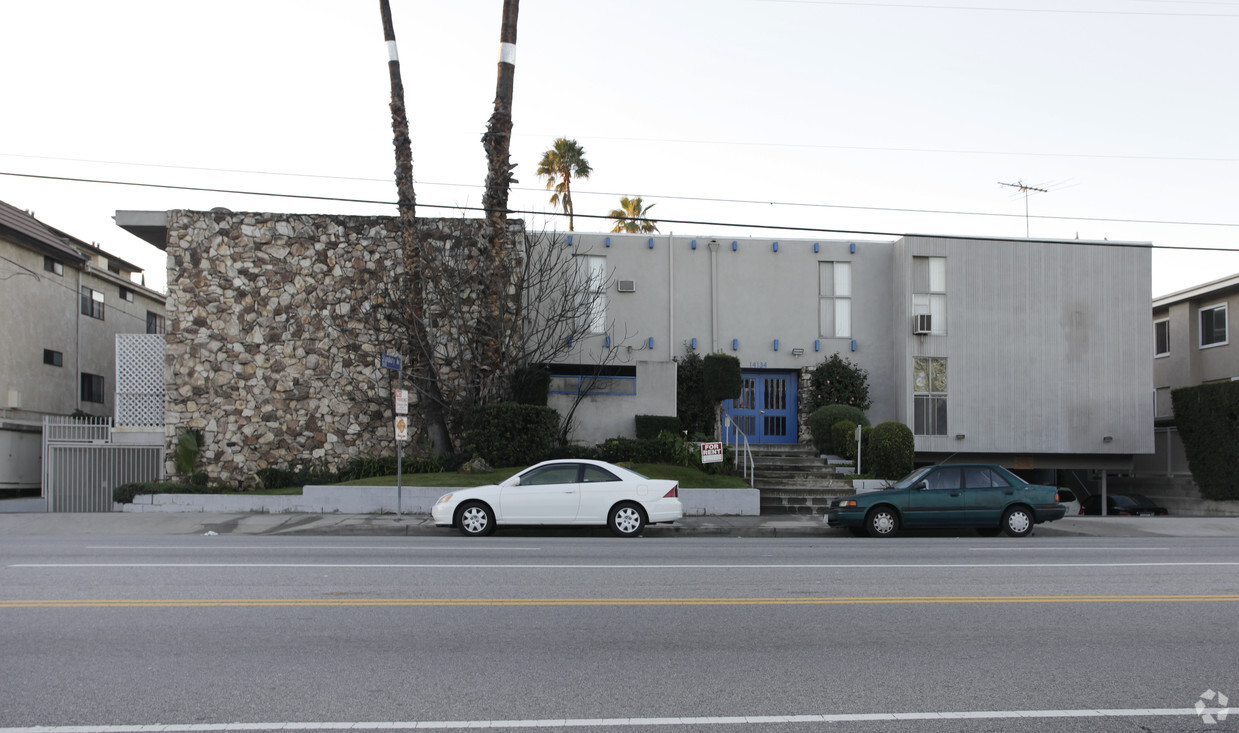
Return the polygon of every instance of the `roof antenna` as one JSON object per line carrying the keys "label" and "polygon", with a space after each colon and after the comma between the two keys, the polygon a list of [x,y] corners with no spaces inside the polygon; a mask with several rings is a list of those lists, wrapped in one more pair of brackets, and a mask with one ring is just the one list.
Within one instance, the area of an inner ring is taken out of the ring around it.
{"label": "roof antenna", "polygon": [[997,182],[1001,185],[1019,189],[1024,194],[1026,213],[1026,238],[1030,238],[1029,231],[1028,195],[1030,191],[1041,192],[1048,192],[1047,189],[1040,188],[1029,185],[1023,184],[1021,180],[1014,183],[1009,183]]}

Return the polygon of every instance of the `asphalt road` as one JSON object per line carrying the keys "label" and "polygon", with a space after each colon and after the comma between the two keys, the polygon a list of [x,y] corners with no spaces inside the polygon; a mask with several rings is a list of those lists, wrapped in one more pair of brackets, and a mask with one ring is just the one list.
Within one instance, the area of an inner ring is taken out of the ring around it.
{"label": "asphalt road", "polygon": [[[461,537],[79,536],[0,536],[0,733],[127,733],[145,731],[536,728],[541,730],[616,731],[1166,731],[1239,729],[1239,709],[1222,721],[1217,692],[1239,701],[1239,540],[1227,538],[904,538],[896,542],[856,542],[849,538],[795,539],[674,538],[627,540],[532,533],[480,540]],[[1193,709],[1208,690],[1207,721]]]}

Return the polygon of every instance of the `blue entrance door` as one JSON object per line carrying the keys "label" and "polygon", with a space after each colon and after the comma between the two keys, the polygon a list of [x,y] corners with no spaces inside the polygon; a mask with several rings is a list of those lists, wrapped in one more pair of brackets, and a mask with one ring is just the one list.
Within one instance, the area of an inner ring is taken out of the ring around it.
{"label": "blue entrance door", "polygon": [[730,417],[731,426],[727,430],[727,439],[734,439],[736,427],[743,432],[751,443],[797,443],[797,374],[793,372],[747,371],[742,374],[742,392],[740,398],[724,401],[724,413]]}

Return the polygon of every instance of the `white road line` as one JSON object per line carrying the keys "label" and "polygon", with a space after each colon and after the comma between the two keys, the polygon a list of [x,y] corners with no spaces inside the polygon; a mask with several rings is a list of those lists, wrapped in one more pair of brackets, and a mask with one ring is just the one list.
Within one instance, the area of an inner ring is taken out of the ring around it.
{"label": "white road line", "polygon": [[1105,563],[967,563],[945,564],[660,564],[654,565],[632,564],[531,564],[500,563],[480,564],[448,563],[178,563],[23,563],[6,565],[10,568],[67,569],[74,568],[254,568],[351,569],[458,569],[604,570],[750,569],[815,569],[838,570],[917,569],[1066,568],[1110,568],[1193,567],[1239,567],[1239,561],[1219,561],[1214,562],[1127,562]]}
{"label": "white road line", "polygon": [[724,725],[757,725],[807,723],[848,723],[874,721],[977,720],[1115,718],[1176,717],[1200,718],[1202,714],[1218,715],[1229,710],[1212,708],[1199,711],[1190,707],[1184,708],[1110,709],[982,711],[930,712],[691,717],[574,718],[510,720],[368,722],[284,722],[250,723],[46,726],[0,728],[0,733],[230,733],[239,731],[372,730],[452,730],[526,728],[569,728]]}
{"label": "white road line", "polygon": [[538,547],[485,546],[476,545],[470,546],[425,546],[419,545],[385,546],[329,545],[324,546],[304,545],[265,545],[257,546],[235,545],[222,545],[210,543],[199,545],[152,546],[118,546],[114,545],[86,546],[87,550],[140,550],[173,551],[217,550],[230,551],[234,550],[257,551],[316,550],[334,551],[347,550],[386,550],[406,552],[415,552],[425,550],[458,552],[467,551],[535,552],[544,550]]}

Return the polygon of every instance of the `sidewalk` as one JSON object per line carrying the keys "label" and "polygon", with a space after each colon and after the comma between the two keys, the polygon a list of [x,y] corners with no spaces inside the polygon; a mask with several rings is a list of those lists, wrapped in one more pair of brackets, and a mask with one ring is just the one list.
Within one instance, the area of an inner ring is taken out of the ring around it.
{"label": "sidewalk", "polygon": [[[6,510],[7,500],[0,503],[0,533],[8,535],[104,535],[111,534],[202,535],[212,532],[221,535],[295,535],[459,537],[455,530],[433,526],[429,515],[269,513],[218,513],[204,512],[71,514],[34,511],[17,512]],[[1239,538],[1239,517],[1114,517],[1076,516],[1036,526],[1033,537],[1144,537]],[[642,534],[648,538],[691,537],[737,537],[842,538],[853,539],[847,531],[828,528],[820,517],[775,515],[771,516],[690,516],[669,525],[649,525]],[[605,527],[559,528],[500,528],[497,534],[515,536],[610,536]],[[977,537],[970,530],[908,531],[905,537]]]}

